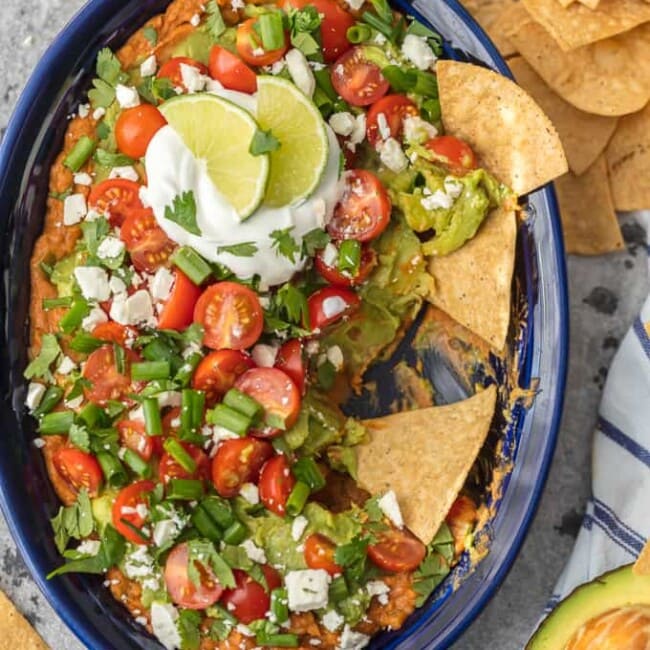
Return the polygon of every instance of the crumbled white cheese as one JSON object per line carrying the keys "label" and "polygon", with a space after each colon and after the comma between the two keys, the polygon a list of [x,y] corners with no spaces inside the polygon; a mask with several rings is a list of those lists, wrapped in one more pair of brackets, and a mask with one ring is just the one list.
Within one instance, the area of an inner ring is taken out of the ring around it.
{"label": "crumbled white cheese", "polygon": [[332,242],[328,242],[328,243],[323,250],[322,255],[322,259],[324,263],[328,266],[332,267],[336,266],[339,254],[338,249]]}
{"label": "crumbled white cheese", "polygon": [[109,179],[124,179],[136,182],[139,180],[139,176],[137,172],[134,167],[130,165],[124,166],[118,166],[112,168],[109,174]]}
{"label": "crumbled white cheese", "polygon": [[251,355],[257,366],[262,367],[273,367],[278,353],[278,348],[275,346],[264,344],[256,344],[252,350]]}
{"label": "crumbled white cheese", "polygon": [[244,0],[231,0],[230,5],[231,3],[231,7],[233,10],[237,10],[244,9],[245,5],[245,4]]}
{"label": "crumbled white cheese", "polygon": [[345,621],[344,617],[334,610],[328,610],[323,616],[321,620],[325,628],[332,632],[336,631],[338,629],[343,625]]}
{"label": "crumbled white cheese", "polygon": [[391,137],[391,130],[388,124],[387,119],[385,113],[382,112],[377,115],[377,125],[380,136],[382,140],[386,140]]}
{"label": "crumbled white cheese", "polygon": [[126,86],[122,84],[117,84],[115,91],[117,101],[121,108],[132,108],[138,106],[140,103],[139,95],[135,87],[130,86]]}
{"label": "crumbled white cheese", "polygon": [[322,308],[323,316],[328,319],[337,316],[346,310],[349,304],[344,299],[339,296],[331,296],[323,299]]}
{"label": "crumbled white cheese", "polygon": [[437,190],[429,195],[424,197],[419,201],[425,210],[432,210],[441,208],[444,209],[448,209],[454,204],[454,199],[442,190]]}
{"label": "crumbled white cheese", "polygon": [[292,523],[291,532],[292,539],[297,542],[299,541],[308,525],[308,520],[304,516],[300,515],[294,519]]}
{"label": "crumbled white cheese", "polygon": [[304,612],[323,608],[327,606],[328,600],[328,591],[331,580],[331,576],[323,569],[306,569],[308,570],[289,571],[285,577],[285,582],[288,594],[289,608],[295,612]]}
{"label": "crumbled white cheese", "polygon": [[242,485],[240,489],[240,495],[249,503],[253,505],[258,504],[260,499],[259,494],[259,490],[257,486],[253,483],[247,482]]}
{"label": "crumbled white cheese", "polygon": [[413,34],[407,34],[403,42],[401,50],[403,55],[418,68],[421,70],[427,70],[436,62],[437,58],[429,46],[425,37],[417,36]]}
{"label": "crumbled white cheese", "polygon": [[402,149],[400,143],[395,139],[390,137],[378,146],[381,162],[389,169],[395,173],[399,173],[408,167],[408,160]]}
{"label": "crumbled white cheese", "polygon": [[288,70],[293,81],[299,90],[304,93],[307,97],[311,98],[315,90],[316,84],[314,75],[303,52],[296,48],[293,48],[286,53],[285,58]]}
{"label": "crumbled white cheese", "polygon": [[246,554],[251,561],[256,562],[260,564],[267,564],[267,558],[265,553],[263,549],[258,547],[252,540],[248,539],[239,545],[245,550]]}
{"label": "crumbled white cheese", "polygon": [[347,146],[351,151],[355,151],[357,145],[361,143],[366,136],[366,117],[365,113],[361,113],[356,117],[354,126]]}
{"label": "crumbled white cheese", "polygon": [[346,624],[342,633],[337,650],[360,650],[368,645],[370,637],[359,632],[354,631]]}
{"label": "crumbled white cheese", "polygon": [[403,127],[404,137],[407,142],[413,144],[420,144],[436,136],[438,132],[435,126],[424,120],[420,116],[407,115],[403,121]]}
{"label": "crumbled white cheese", "polygon": [[199,69],[192,65],[188,65],[181,62],[180,67],[182,82],[188,93],[196,93],[205,89],[207,81],[207,76],[203,75]]}
{"label": "crumbled white cheese", "polygon": [[[124,252],[125,248],[124,242],[119,238],[111,236],[106,236],[101,242],[97,249],[97,256],[101,259],[114,259],[119,257]],[[109,289],[110,287],[110,281],[109,283]]]}
{"label": "crumbled white cheese", "polygon": [[100,540],[85,540],[80,543],[76,549],[78,553],[88,556],[95,556],[98,554],[101,544]]}
{"label": "crumbled white cheese", "polygon": [[79,105],[78,110],[78,114],[80,118],[85,118],[88,116],[90,109],[90,104],[86,103],[83,103]]}
{"label": "crumbled white cheese", "polygon": [[74,275],[84,298],[89,300],[106,301],[110,296],[110,289],[107,271],[99,267],[79,266],[74,269]]}
{"label": "crumbled white cheese", "polygon": [[87,215],[87,207],[86,200],[83,194],[79,193],[68,195],[64,200],[63,223],[67,226],[77,224]]}
{"label": "crumbled white cheese", "polygon": [[193,27],[197,27],[200,23],[201,18],[199,14],[194,14],[190,19],[190,23]]}
{"label": "crumbled white cheese", "polygon": [[332,114],[329,119],[329,124],[333,131],[337,134],[345,137],[350,135],[353,131],[356,123],[355,118],[350,112],[344,111]]}
{"label": "crumbled white cheese", "polygon": [[171,519],[164,519],[157,522],[156,523],[153,530],[153,542],[157,547],[161,547],[172,541],[180,532],[174,521]]}
{"label": "crumbled white cheese", "polygon": [[149,202],[147,192],[147,188],[145,185],[141,185],[139,189],[138,194],[140,200],[145,208],[147,208],[151,207],[150,200]]}
{"label": "crumbled white cheese", "polygon": [[45,439],[41,438],[35,438],[32,443],[36,448],[41,449],[46,445]]}
{"label": "crumbled white cheese", "polygon": [[106,109],[102,107],[98,107],[93,111],[92,118],[97,121],[104,117],[106,113]]}
{"label": "crumbled white cheese", "polygon": [[75,410],[80,407],[84,400],[84,398],[83,394],[82,394],[70,400],[65,400],[65,406],[71,409]]}
{"label": "crumbled white cheese", "polygon": [[167,650],[173,650],[181,647],[182,640],[177,625],[177,621],[179,616],[178,612],[174,606],[168,603],[162,603],[154,601],[151,606],[150,614],[153,633]]}
{"label": "crumbled white cheese", "polygon": [[365,0],[345,0],[347,5],[354,11],[359,11],[363,5]]}
{"label": "crumbled white cheese", "polygon": [[400,529],[404,527],[404,523],[402,515],[395,492],[392,490],[388,490],[377,502],[379,507],[383,513],[396,527]]}
{"label": "crumbled white cheese", "polygon": [[67,375],[77,368],[76,363],[68,356],[64,355],[61,360],[57,368],[56,372],[63,375]]}
{"label": "crumbled white cheese", "polygon": [[115,294],[120,294],[126,292],[126,285],[122,279],[115,275],[112,275],[109,281],[109,285],[112,293]]}
{"label": "crumbled white cheese", "polygon": [[166,268],[161,266],[151,278],[149,282],[149,288],[152,298],[156,301],[162,301],[169,298],[175,281],[175,276]]}
{"label": "crumbled white cheese", "polygon": [[90,186],[92,183],[92,178],[89,173],[83,172],[79,172],[73,175],[73,182],[78,185],[86,186]]}
{"label": "crumbled white cheese", "polygon": [[278,75],[286,68],[286,62],[283,58],[266,67],[268,72],[274,76]]}
{"label": "crumbled white cheese", "polygon": [[93,306],[88,315],[83,318],[81,326],[86,331],[91,331],[99,324],[107,322],[108,318],[105,312],[98,306]]}
{"label": "crumbled white cheese", "polygon": [[369,596],[372,597],[377,596],[380,604],[385,605],[388,603],[388,594],[390,593],[390,589],[386,583],[380,580],[376,580],[366,583],[366,590]]}
{"label": "crumbled white cheese", "polygon": [[155,395],[158,401],[158,403],[160,408],[172,407],[170,408],[181,406],[182,399],[182,395],[180,391],[163,391]]}
{"label": "crumbled white cheese", "polygon": [[447,176],[444,180],[444,186],[446,194],[455,200],[462,194],[464,186],[461,181],[451,176]]}
{"label": "crumbled white cheese", "polygon": [[138,290],[130,296],[123,294],[115,296],[111,306],[110,313],[111,318],[117,322],[124,325],[147,325],[154,326],[156,322],[151,296],[148,291],[142,290]]}
{"label": "crumbled white cheese", "polygon": [[151,55],[141,63],[140,68],[140,73],[142,77],[152,76],[156,73],[157,69],[157,61],[155,55]]}
{"label": "crumbled white cheese", "polygon": [[40,404],[46,390],[46,386],[37,382],[30,382],[28,387],[27,394],[25,401],[26,407],[31,411],[35,410]]}
{"label": "crumbled white cheese", "polygon": [[344,363],[344,358],[341,349],[338,345],[334,345],[329,347],[326,354],[328,361],[334,366],[336,370],[342,370]]}

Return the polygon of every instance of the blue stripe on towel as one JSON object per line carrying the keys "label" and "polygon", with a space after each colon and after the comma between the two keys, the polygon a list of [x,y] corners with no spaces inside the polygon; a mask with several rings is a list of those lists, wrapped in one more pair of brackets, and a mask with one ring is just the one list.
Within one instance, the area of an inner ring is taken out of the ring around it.
{"label": "blue stripe on towel", "polygon": [[633,535],[628,532],[625,528],[617,523],[617,519],[610,514],[601,506],[599,502],[594,502],[594,509],[593,516],[596,523],[600,525],[607,532],[609,536],[616,540],[619,546],[623,547],[635,556],[639,554],[643,547],[643,542]]}
{"label": "blue stripe on towel", "polygon": [[638,316],[633,323],[633,329],[640,343],[644,350],[647,357],[650,358],[650,338],[643,323]]}
{"label": "blue stripe on towel", "polygon": [[595,517],[588,513],[585,513],[583,526],[591,530],[594,524],[599,527],[612,542],[634,557],[638,556],[638,551],[633,550],[623,541],[616,536],[602,520]]}
{"label": "blue stripe on towel", "polygon": [[614,425],[600,415],[598,422],[598,429],[607,437],[614,441],[647,466],[650,467],[650,452],[643,447]]}
{"label": "blue stripe on towel", "polygon": [[635,538],[641,545],[645,544],[645,537],[633,529],[619,518],[618,514],[608,505],[600,499],[594,499],[591,500],[608,513],[613,518],[617,525],[629,533],[631,537]]}

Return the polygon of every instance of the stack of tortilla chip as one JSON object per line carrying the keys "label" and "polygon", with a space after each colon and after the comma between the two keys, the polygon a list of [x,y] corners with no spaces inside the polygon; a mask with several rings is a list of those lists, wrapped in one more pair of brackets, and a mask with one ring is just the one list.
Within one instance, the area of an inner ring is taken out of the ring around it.
{"label": "stack of tortilla chip", "polygon": [[569,253],[599,254],[622,249],[624,245],[615,210],[650,209],[650,1],[639,0],[461,0],[485,29],[506,58],[516,80],[536,101],[550,118],[558,132],[566,153],[570,170],[556,182],[562,217],[566,248]]}

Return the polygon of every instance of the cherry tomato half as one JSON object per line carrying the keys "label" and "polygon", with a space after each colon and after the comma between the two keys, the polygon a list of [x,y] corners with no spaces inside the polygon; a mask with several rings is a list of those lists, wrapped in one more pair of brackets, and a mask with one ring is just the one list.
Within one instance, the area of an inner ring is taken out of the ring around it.
{"label": "cherry tomato half", "polygon": [[390,222],[391,204],[386,190],[380,180],[372,173],[366,170],[354,169],[344,173],[345,190],[327,227],[329,233],[335,239],[354,239],[364,242],[377,237],[384,231]]}
{"label": "cherry tomato half", "polygon": [[284,518],[286,510],[286,503],[296,482],[294,477],[290,470],[289,463],[285,455],[279,454],[268,460],[261,470],[259,482],[259,495],[261,501],[267,509]]}
{"label": "cherry tomato half", "polygon": [[388,92],[389,82],[385,79],[377,65],[367,60],[362,47],[358,46],[342,54],[336,61],[332,69],[331,78],[334,89],[347,102],[355,106],[366,106],[375,102]]}
{"label": "cherry tomato half", "polygon": [[130,375],[130,362],[136,358],[135,352],[124,348],[124,357],[125,373],[120,373],[117,367],[113,345],[105,345],[90,353],[81,375],[91,383],[83,388],[86,399],[101,405],[105,404],[109,400],[118,400],[133,389]]}
{"label": "cherry tomato half", "polygon": [[304,545],[304,556],[307,566],[312,569],[322,569],[332,576],[342,573],[342,567],[335,562],[335,554],[336,546],[327,538],[320,534],[311,534],[306,539]]}
{"label": "cherry tomato half", "polygon": [[310,321],[309,326],[312,331],[322,330],[322,329],[355,311],[360,303],[360,299],[358,295],[352,291],[341,287],[331,286],[327,286],[313,293],[308,299],[308,308]]}
{"label": "cherry tomato half", "polygon": [[66,482],[72,488],[77,492],[83,488],[87,489],[89,497],[96,497],[102,484],[103,474],[99,463],[95,457],[76,448],[71,447],[67,447],[58,451],[53,458],[53,463],[58,473]]}
{"label": "cherry tomato half", "polygon": [[164,231],[157,223],[152,210],[147,209],[139,211],[134,211],[125,220],[120,232],[120,237],[125,244],[135,268],[139,271],[153,272],[166,262],[175,248],[174,242],[169,239]]}
{"label": "cherry tomato half", "polygon": [[426,555],[426,547],[414,536],[406,530],[392,529],[380,534],[378,543],[368,546],[368,557],[381,569],[392,572],[400,572],[411,571],[418,567]]}
{"label": "cherry tomato half", "polygon": [[286,0],[280,4],[286,12],[290,7],[301,9],[309,5],[315,7],[322,18],[320,28],[321,42],[324,61],[331,64],[341,55],[353,46],[347,39],[347,30],[355,24],[355,18],[341,7],[335,0]]}
{"label": "cherry tomato half", "polygon": [[149,503],[147,496],[155,487],[155,483],[148,480],[143,480],[134,483],[122,489],[118,494],[113,504],[112,511],[112,520],[114,528],[129,541],[140,545],[151,544],[151,538],[145,532],[137,533],[143,527],[147,518]]}
{"label": "cherry tomato half", "polygon": [[477,167],[477,162],[475,154],[469,145],[465,142],[453,136],[447,135],[440,135],[429,140],[424,144],[428,150],[433,153],[436,160],[446,166],[454,175],[463,175]]}
{"label": "cherry tomato half", "polygon": [[173,273],[175,277],[174,283],[169,297],[165,302],[162,310],[158,318],[158,327],[162,329],[184,330],[192,323],[193,319],[194,308],[201,294],[201,288],[196,285],[179,269],[175,269]]}
{"label": "cherry tomato half", "polygon": [[284,55],[288,48],[288,40],[285,33],[283,46],[279,48],[267,51],[263,49],[261,39],[254,27],[257,22],[257,18],[251,18],[238,25],[236,37],[236,45],[238,54],[246,63],[256,66],[263,66],[270,65],[281,59]]}
{"label": "cherry tomato half", "polygon": [[300,411],[301,401],[300,391],[287,374],[277,368],[263,367],[249,370],[238,378],[235,384],[236,388],[252,397],[264,408],[266,428],[252,430],[252,434],[261,437],[272,437],[280,433],[283,429],[278,426],[274,426],[274,420],[282,424],[285,430],[291,428],[297,420]]}
{"label": "cherry tomato half", "polygon": [[279,350],[275,362],[275,367],[282,371],[290,377],[302,395],[305,390],[305,381],[306,371],[303,356],[303,347],[301,341],[297,339],[293,339],[284,343]]}
{"label": "cherry tomato half", "polygon": [[115,126],[115,136],[118,149],[127,156],[136,159],[143,157],[151,140],[158,130],[167,124],[166,120],[157,108],[150,104],[144,103],[131,108],[123,109],[117,119]]}
{"label": "cherry tomato half", "polygon": [[163,453],[159,464],[158,473],[161,480],[166,486],[171,479],[191,479],[206,480],[209,478],[210,466],[210,462],[206,454],[199,448],[191,443],[181,442],[181,444],[185,450],[192,458],[196,465],[195,471],[188,471],[183,467],[167,452]]}
{"label": "cherry tomato half", "polygon": [[121,420],[116,425],[122,446],[123,446],[137,453],[143,460],[147,461],[151,458],[154,448],[153,437],[146,434],[144,422],[137,420]]}
{"label": "cherry tomato half", "polygon": [[225,440],[221,443],[212,461],[212,480],[218,494],[226,498],[231,498],[237,495],[244,483],[257,482],[260,470],[273,453],[273,449],[270,443],[249,437]]}
{"label": "cherry tomato half", "polygon": [[122,325],[114,321],[108,321],[106,322],[97,324],[92,331],[92,336],[103,341],[117,343],[122,346],[124,346],[128,338],[136,333],[133,328]]}
{"label": "cherry tomato half", "polygon": [[88,204],[90,208],[101,214],[107,215],[110,223],[113,227],[120,227],[126,218],[134,211],[143,210],[144,208],[139,196],[140,185],[133,181],[125,179],[107,179],[93,186],[88,197]]}
{"label": "cherry tomato half", "polygon": [[211,77],[219,82],[226,88],[249,94],[255,93],[257,89],[256,73],[250,68],[238,57],[226,49],[215,44],[210,51],[209,66],[209,72]]}
{"label": "cherry tomato half", "polygon": [[248,624],[256,620],[263,619],[270,608],[270,591],[281,586],[282,582],[278,573],[268,565],[261,565],[267,583],[268,591],[244,571],[237,569],[233,571],[237,587],[224,590],[221,602],[241,623]]}
{"label": "cherry tomato half", "polygon": [[[400,94],[392,94],[381,98],[370,107],[367,115],[366,126],[367,138],[370,144],[374,147],[379,142],[388,137],[400,139],[403,129],[403,120],[408,116],[419,116],[419,110],[414,102],[413,102],[405,96]],[[383,115],[390,134],[384,138],[379,127],[380,115]]]}
{"label": "cherry tomato half", "polygon": [[211,406],[226,393],[229,389],[233,387],[238,377],[251,368],[255,367],[255,363],[249,355],[239,350],[224,349],[211,352],[201,360],[196,369],[192,381],[193,388],[204,391],[206,395],[206,403]]}
{"label": "cherry tomato half", "polygon": [[166,78],[170,80],[173,87],[187,89],[183,81],[182,70],[181,65],[184,65],[196,68],[201,75],[208,75],[208,68],[203,64],[190,57],[180,57],[174,57],[165,62],[160,68],[157,74],[157,78]]}
{"label": "cherry tomato half", "polygon": [[164,571],[165,584],[173,602],[184,608],[193,609],[204,609],[212,605],[219,600],[223,592],[223,588],[210,567],[194,559],[194,565],[200,576],[200,582],[198,586],[193,583],[188,574],[189,551],[187,542],[183,542],[172,549],[167,558]]}
{"label": "cherry tomato half", "polygon": [[317,251],[314,261],[314,265],[319,274],[326,280],[334,285],[347,287],[358,286],[367,280],[376,262],[376,256],[373,250],[368,246],[363,246],[361,253],[361,258],[358,271],[353,277],[344,272],[340,271],[335,265],[329,265],[324,258],[324,249]]}
{"label": "cherry tomato half", "polygon": [[249,288],[235,282],[224,281],[212,285],[205,289],[195,306],[194,315],[194,321],[202,324],[204,328],[204,345],[213,349],[219,349],[226,348],[240,350],[252,346],[259,338],[263,329],[263,311],[256,293]]}
{"label": "cherry tomato half", "polygon": [[465,549],[467,537],[474,527],[478,518],[477,507],[474,501],[467,496],[461,495],[456,498],[447,516],[446,520],[454,539],[455,553],[460,554]]}

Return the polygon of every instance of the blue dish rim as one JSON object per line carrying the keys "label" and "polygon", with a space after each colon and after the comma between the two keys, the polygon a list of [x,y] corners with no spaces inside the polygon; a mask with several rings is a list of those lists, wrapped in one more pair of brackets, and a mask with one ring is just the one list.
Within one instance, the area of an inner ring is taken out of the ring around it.
{"label": "blue dish rim", "polygon": [[[538,192],[543,193],[551,216],[550,225],[553,239],[557,244],[553,250],[558,273],[559,341],[560,358],[554,393],[550,401],[554,406],[546,438],[543,455],[538,465],[537,481],[528,495],[526,508],[518,528],[501,563],[470,604],[445,632],[444,639],[436,640],[438,648],[447,647],[460,636],[485,606],[504,579],[519,551],[536,510],[545,484],[556,443],[563,404],[567,369],[568,329],[568,299],[566,270],[558,206],[553,188],[549,185]],[[0,185],[7,174],[12,152],[23,136],[23,117],[46,82],[49,70],[54,62],[64,57],[68,46],[100,7],[102,0],[91,0],[76,13],[45,52],[29,79],[17,103],[0,146]],[[21,532],[6,496],[4,481],[0,480],[0,507],[8,523],[11,533],[32,576],[47,599],[68,626],[83,643],[92,648],[108,647],[100,634],[75,615],[73,605],[55,583],[47,582],[30,547],[30,543]],[[485,33],[457,0],[442,0],[466,26],[489,54],[493,64],[502,74],[512,78],[509,68]],[[428,22],[407,0],[394,0],[393,4],[403,11]],[[395,647],[407,640],[406,631],[396,634],[386,647]],[[408,631],[409,638],[427,623],[428,617],[423,616]]]}

